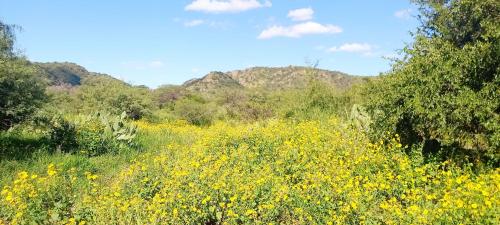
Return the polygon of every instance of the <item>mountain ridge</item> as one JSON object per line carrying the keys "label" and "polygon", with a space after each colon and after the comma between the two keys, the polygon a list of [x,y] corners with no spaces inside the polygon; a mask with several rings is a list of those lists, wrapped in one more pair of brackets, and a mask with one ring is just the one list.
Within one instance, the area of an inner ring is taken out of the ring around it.
{"label": "mountain ridge", "polygon": [[289,66],[287,67],[253,67],[241,70],[236,70],[225,72],[214,71],[200,78],[191,79],[183,83],[182,86],[189,90],[194,90],[204,92],[208,92],[222,88],[258,88],[272,90],[292,89],[304,87],[311,79],[315,79],[333,86],[338,89],[346,89],[353,85],[369,78],[369,77],[350,75],[342,72],[313,68],[297,66]]}
{"label": "mountain ridge", "polygon": [[[264,67],[254,67],[238,70],[233,70],[225,72],[215,71],[211,72],[200,78],[194,78],[186,81],[180,85],[174,85],[189,90],[204,93],[216,92],[225,89],[256,89],[275,90],[294,89],[304,87],[313,79],[326,83],[337,89],[342,90],[346,89],[357,83],[369,79],[371,77],[351,75],[342,72],[299,66],[273,67]],[[82,85],[85,79],[97,76],[103,76],[127,84],[127,83],[107,74],[98,73],[89,71],[84,67],[72,62],[36,62],[35,64],[40,68],[43,75],[49,82],[50,86],[57,86],[64,85],[74,87]]]}

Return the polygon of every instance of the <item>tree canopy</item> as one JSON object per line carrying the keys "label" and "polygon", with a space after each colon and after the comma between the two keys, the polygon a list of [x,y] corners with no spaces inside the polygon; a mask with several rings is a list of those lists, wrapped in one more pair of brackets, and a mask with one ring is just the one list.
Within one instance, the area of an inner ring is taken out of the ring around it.
{"label": "tree canopy", "polygon": [[422,144],[424,153],[430,149],[440,149],[447,157],[459,154],[473,160],[498,159],[500,144],[500,80],[499,73],[500,45],[499,41],[500,29],[500,2],[493,0],[476,0],[438,1],[420,0],[416,1],[421,11],[420,19],[422,23],[415,35],[414,43],[404,49],[404,57],[395,63],[392,70],[379,81],[372,85],[368,107],[375,116],[373,125],[381,136],[383,130],[390,130],[401,135],[402,141],[409,145]]}
{"label": "tree canopy", "polygon": [[0,21],[0,130],[5,130],[20,122],[24,121],[38,109],[46,99],[45,90],[45,86],[42,80],[37,75],[36,67],[22,57],[18,55],[14,52],[14,42],[15,38],[13,26],[7,25]]}

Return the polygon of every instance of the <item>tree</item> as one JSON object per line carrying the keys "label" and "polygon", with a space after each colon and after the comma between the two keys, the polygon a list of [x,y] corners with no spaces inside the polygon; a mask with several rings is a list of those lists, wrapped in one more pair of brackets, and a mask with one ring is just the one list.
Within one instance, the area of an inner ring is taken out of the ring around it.
{"label": "tree", "polygon": [[14,45],[15,37],[14,30],[16,27],[12,25],[4,24],[1,20],[0,22],[0,58],[6,58],[13,57],[14,55]]}
{"label": "tree", "polygon": [[420,9],[421,26],[415,34],[414,43],[404,49],[403,59],[396,61],[391,71],[373,84],[368,94],[370,98],[367,106],[374,116],[373,125],[378,138],[386,131],[393,131],[400,135],[404,143],[411,145],[422,144],[424,153],[439,151],[446,158],[458,158],[476,162],[487,160],[498,164],[500,157],[500,78],[499,73],[500,45],[499,41],[500,29],[500,2],[496,0],[417,0],[416,2]]}
{"label": "tree", "polygon": [[130,119],[139,119],[149,115],[154,107],[153,100],[152,101],[150,90],[146,88],[134,87],[113,78],[105,76],[91,76],[84,79],[77,95],[83,107],[82,111],[87,113],[99,111],[107,112],[118,115],[125,111]]}
{"label": "tree", "polygon": [[5,24],[0,21],[0,130],[8,129],[14,125],[23,121],[30,117],[42,104],[46,99],[44,82],[36,76],[37,72],[36,68],[23,58],[17,55],[13,52],[14,38],[13,27]]}

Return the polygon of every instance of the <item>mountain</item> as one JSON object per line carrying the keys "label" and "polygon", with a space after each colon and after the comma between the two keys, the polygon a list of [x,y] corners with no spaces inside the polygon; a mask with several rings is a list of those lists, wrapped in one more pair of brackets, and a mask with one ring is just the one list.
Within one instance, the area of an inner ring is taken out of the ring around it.
{"label": "mountain", "polygon": [[341,72],[318,69],[314,69],[306,67],[288,66],[290,67],[255,67],[243,70],[230,71],[225,73],[221,72],[212,72],[201,78],[193,79],[186,82],[183,85],[186,89],[203,92],[209,92],[225,88],[256,88],[272,90],[299,88],[306,86],[311,79],[316,79],[331,85],[338,89],[346,89],[356,83],[363,82],[367,77],[349,75]]}
{"label": "mountain", "polygon": [[90,77],[99,76],[105,77],[116,81],[120,81],[119,80],[109,75],[105,74],[90,72],[85,68],[77,64],[69,62],[51,62],[47,63],[33,63],[38,66],[44,77],[48,79],[50,85],[53,86],[67,85],[70,86],[78,86],[82,84],[83,80]]}
{"label": "mountain", "polygon": [[198,91],[203,92],[216,90],[224,88],[242,88],[243,86],[236,80],[232,78],[229,74],[220,72],[212,72],[207,75],[201,78],[197,78],[186,81],[183,85],[186,89],[194,91]]}
{"label": "mountain", "polygon": [[[242,70],[237,70],[226,72],[212,72],[202,77],[189,80],[179,87],[192,91],[204,93],[210,93],[225,89],[254,89],[277,90],[300,88],[305,87],[311,79],[315,79],[331,85],[335,88],[341,90],[346,89],[357,83],[358,83],[370,78],[359,76],[355,76],[336,71],[331,71],[320,69],[314,69],[307,67],[290,66],[286,67],[254,67]],[[72,87],[79,86],[87,79],[94,78],[107,79],[111,82],[117,82],[126,83],[106,74],[90,72],[85,68],[74,63],[68,62],[52,62],[48,63],[35,63],[40,69],[43,75],[48,79],[51,86],[68,86]]]}

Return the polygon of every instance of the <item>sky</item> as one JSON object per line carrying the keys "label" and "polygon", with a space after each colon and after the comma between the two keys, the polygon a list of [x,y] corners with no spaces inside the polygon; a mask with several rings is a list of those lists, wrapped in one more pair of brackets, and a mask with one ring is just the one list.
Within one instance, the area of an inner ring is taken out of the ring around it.
{"label": "sky", "polygon": [[17,48],[32,61],[42,62],[65,61],[77,63],[94,72],[106,73],[135,85],[146,85],[153,88],[163,84],[180,84],[189,79],[202,76],[211,71],[228,71],[257,66],[268,66],[275,67],[292,65],[304,66],[318,61],[318,68],[340,71],[355,75],[376,75],[390,69],[390,58],[396,57],[399,50],[412,41],[411,33],[419,23],[415,18],[416,8],[406,0],[192,0],[108,0],[0,0],[0,20],[8,24],[15,24],[23,28],[17,34]]}

